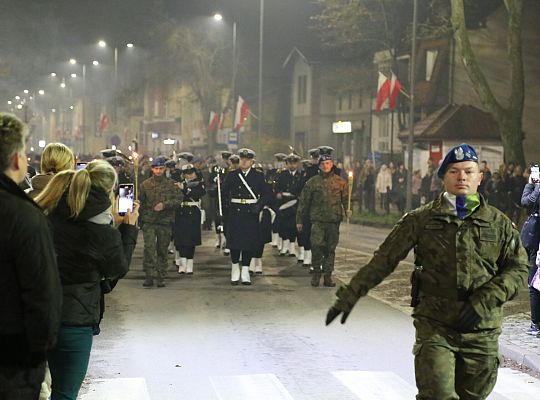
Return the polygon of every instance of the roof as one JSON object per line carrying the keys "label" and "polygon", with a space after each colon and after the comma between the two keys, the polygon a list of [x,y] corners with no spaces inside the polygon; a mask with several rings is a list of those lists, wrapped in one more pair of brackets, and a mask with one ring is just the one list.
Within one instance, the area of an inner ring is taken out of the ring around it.
{"label": "roof", "polygon": [[287,67],[291,60],[296,57],[300,57],[305,63],[309,65],[317,63],[322,59],[321,53],[322,53],[321,49],[314,48],[310,48],[306,47],[301,50],[298,47],[294,46],[291,50],[282,64],[282,68]]}
{"label": "roof", "polygon": [[[424,141],[445,140],[468,141],[472,139],[495,141],[500,141],[500,130],[498,124],[490,113],[485,112],[471,105],[465,105],[447,104],[414,125],[414,141]],[[400,140],[408,137],[408,130],[404,130],[399,133]]]}

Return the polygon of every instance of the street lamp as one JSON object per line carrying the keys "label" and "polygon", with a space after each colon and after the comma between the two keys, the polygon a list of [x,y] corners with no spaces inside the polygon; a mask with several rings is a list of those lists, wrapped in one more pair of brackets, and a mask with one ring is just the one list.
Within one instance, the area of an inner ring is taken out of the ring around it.
{"label": "street lamp", "polygon": [[259,152],[261,151],[260,146],[261,140],[262,120],[263,116],[262,105],[262,96],[263,84],[262,80],[263,76],[263,55],[264,25],[264,0],[260,0],[260,19],[259,26],[260,24],[259,47],[259,63],[258,102],[258,114],[259,122],[258,120],[257,143],[257,148]]}
{"label": "street lamp", "polygon": [[[235,98],[236,82],[236,78],[237,64],[236,60],[237,56],[237,24],[233,19],[233,33],[232,44],[233,48],[232,49],[232,69],[231,92],[230,96],[231,100],[231,104],[234,112],[234,104],[236,97]],[[213,18],[217,21],[222,21],[223,17],[221,13],[216,13]]]}

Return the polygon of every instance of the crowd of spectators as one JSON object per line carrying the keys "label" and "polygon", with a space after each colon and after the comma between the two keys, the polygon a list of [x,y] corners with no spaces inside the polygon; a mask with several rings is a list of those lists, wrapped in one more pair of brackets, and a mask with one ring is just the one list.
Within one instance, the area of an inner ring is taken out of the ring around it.
{"label": "crowd of spectators", "polygon": [[[377,169],[372,160],[368,159],[363,162],[357,161],[353,169],[354,182],[353,191],[353,198],[356,204],[356,209],[375,214],[375,213],[388,214],[392,211],[401,214],[405,212],[408,172],[403,163],[391,162],[381,164]],[[507,164],[501,164],[497,170],[492,171],[486,161],[482,161],[479,165],[485,176],[478,190],[489,203],[503,212],[515,223],[521,222],[526,215],[526,211],[521,205],[521,196],[531,171],[511,162]],[[432,160],[428,160],[427,169],[423,176],[420,169],[413,171],[412,182],[412,208],[416,208],[435,199],[442,192],[442,181],[436,176],[437,169]]]}

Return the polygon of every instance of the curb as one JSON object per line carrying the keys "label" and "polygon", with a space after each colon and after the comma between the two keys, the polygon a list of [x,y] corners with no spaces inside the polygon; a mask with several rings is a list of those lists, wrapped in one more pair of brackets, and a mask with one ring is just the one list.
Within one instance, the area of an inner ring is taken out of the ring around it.
{"label": "curb", "polygon": [[534,354],[535,353],[524,352],[522,348],[508,343],[499,342],[499,353],[503,356],[510,359],[535,371],[540,373],[540,355]]}

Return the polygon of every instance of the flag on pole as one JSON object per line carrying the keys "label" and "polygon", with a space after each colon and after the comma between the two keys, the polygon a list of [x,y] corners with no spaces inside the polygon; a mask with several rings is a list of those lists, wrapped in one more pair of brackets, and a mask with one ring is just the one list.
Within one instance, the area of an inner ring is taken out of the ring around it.
{"label": "flag on pole", "polygon": [[382,109],[384,104],[388,99],[390,95],[390,88],[391,82],[383,73],[379,71],[378,74],[378,83],[375,112],[380,112]]}
{"label": "flag on pole", "polygon": [[109,119],[108,116],[104,113],[103,113],[100,115],[100,119],[99,128],[102,132],[104,130],[108,127],[109,123]]}
{"label": "flag on pole", "polygon": [[380,112],[384,108],[388,107],[391,111],[395,110],[397,103],[397,98],[400,92],[402,87],[401,83],[393,72],[390,79],[383,74],[379,71],[379,77],[375,111]]}
{"label": "flag on pole", "polygon": [[215,131],[218,126],[219,120],[219,116],[221,116],[213,111],[211,111],[210,114],[209,124],[208,127],[208,131],[211,132]]}
{"label": "flag on pole", "polygon": [[392,73],[391,86],[390,92],[389,107],[391,111],[394,111],[396,107],[397,103],[397,99],[399,94],[401,90],[401,82],[399,81],[394,73]]}
{"label": "flag on pole", "polygon": [[219,128],[220,130],[224,129],[225,125],[225,112],[221,113],[220,112],[219,121]]}
{"label": "flag on pole", "polygon": [[240,95],[238,98],[234,122],[234,130],[237,131],[241,128],[242,125],[245,121],[246,120],[249,113],[249,107],[248,105]]}

